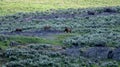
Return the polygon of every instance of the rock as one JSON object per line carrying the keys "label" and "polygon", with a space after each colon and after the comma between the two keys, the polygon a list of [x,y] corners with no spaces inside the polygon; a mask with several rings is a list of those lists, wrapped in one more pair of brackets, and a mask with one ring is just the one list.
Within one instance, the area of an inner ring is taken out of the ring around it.
{"label": "rock", "polygon": [[86,12],[89,14],[87,15],[95,15],[95,12],[91,11]]}
{"label": "rock", "polygon": [[120,48],[116,48],[118,49],[113,50],[113,55],[112,59],[120,61]]}
{"label": "rock", "polygon": [[117,11],[109,8],[106,8],[105,7],[104,12],[108,12],[115,13]]}
{"label": "rock", "polygon": [[11,41],[9,45],[10,46],[16,46],[20,45],[20,43],[13,41]]}
{"label": "rock", "polygon": [[108,59],[112,59],[113,55],[113,50],[112,50],[110,51],[109,51],[108,55]]}
{"label": "rock", "polygon": [[111,50],[109,47],[91,47],[87,49],[84,54],[85,54],[86,57],[100,59],[107,59],[109,54]]}
{"label": "rock", "polygon": [[53,46],[51,49],[54,51],[58,51],[63,50],[63,47],[59,46]]}
{"label": "rock", "polygon": [[70,48],[66,48],[62,53],[62,54],[70,56],[79,57],[81,53],[80,52],[80,47],[72,47]]}

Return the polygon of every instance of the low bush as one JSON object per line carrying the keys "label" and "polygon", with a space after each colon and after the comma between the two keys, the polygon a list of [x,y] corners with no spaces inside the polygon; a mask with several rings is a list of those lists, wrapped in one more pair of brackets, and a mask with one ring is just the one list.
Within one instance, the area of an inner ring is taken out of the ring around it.
{"label": "low bush", "polygon": [[[53,47],[52,45],[44,44],[32,44],[25,47],[19,48],[10,48],[5,51],[3,56],[5,56],[3,57],[9,60],[3,65],[6,67],[63,67],[70,66],[68,67],[77,66],[88,66],[90,65],[88,61],[88,59],[81,57],[77,57],[67,56],[60,54],[60,52],[53,51],[52,49],[49,49]],[[82,63],[79,63],[80,62]]]}
{"label": "low bush", "polygon": [[119,67],[118,63],[116,62],[105,62],[101,64],[101,67]]}
{"label": "low bush", "polygon": [[64,40],[63,43],[67,45],[81,46],[100,46],[104,47],[105,46],[109,46],[110,47],[111,46],[116,47],[120,46],[119,43],[120,45],[119,39],[118,39],[120,36],[119,34],[115,33],[100,33],[102,34],[98,33],[95,33],[91,34],[87,34],[74,37],[69,38]]}

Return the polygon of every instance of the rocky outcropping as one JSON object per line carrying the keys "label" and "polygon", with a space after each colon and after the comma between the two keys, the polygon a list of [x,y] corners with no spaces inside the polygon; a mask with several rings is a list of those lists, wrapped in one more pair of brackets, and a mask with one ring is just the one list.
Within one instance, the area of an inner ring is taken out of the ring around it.
{"label": "rocky outcropping", "polygon": [[112,58],[112,49],[108,47],[91,47],[87,49],[86,50],[84,53],[85,56],[89,58],[101,59],[105,59]]}
{"label": "rocky outcropping", "polygon": [[85,50],[87,51],[84,51],[84,56],[85,56],[89,58],[100,59],[111,59],[120,61],[120,48],[115,48],[113,49],[109,47],[90,47]]}
{"label": "rocky outcropping", "polygon": [[21,45],[21,44],[15,41],[11,41],[9,45],[10,46],[16,46]]}
{"label": "rocky outcropping", "polygon": [[120,62],[120,48],[118,48],[112,51],[114,52],[112,52],[113,56],[112,59],[117,60],[119,60]]}

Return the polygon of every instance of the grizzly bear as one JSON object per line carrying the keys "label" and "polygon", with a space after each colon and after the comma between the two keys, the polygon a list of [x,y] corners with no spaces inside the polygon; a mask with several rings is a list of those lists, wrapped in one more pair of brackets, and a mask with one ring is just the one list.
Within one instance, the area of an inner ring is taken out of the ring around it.
{"label": "grizzly bear", "polygon": [[16,32],[22,32],[23,30],[24,29],[17,28],[13,31],[11,31],[11,33]]}
{"label": "grizzly bear", "polygon": [[50,30],[51,26],[47,26],[49,25],[43,27],[45,28],[42,29],[46,30]]}
{"label": "grizzly bear", "polygon": [[70,28],[66,27],[65,26],[64,32],[69,33],[71,33],[72,30]]}

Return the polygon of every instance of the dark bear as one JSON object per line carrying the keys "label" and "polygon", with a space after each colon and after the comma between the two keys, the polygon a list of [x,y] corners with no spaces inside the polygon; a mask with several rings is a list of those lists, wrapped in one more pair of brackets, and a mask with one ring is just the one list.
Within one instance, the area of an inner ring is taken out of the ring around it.
{"label": "dark bear", "polygon": [[70,28],[66,27],[65,26],[64,32],[69,33],[71,33],[72,30]]}
{"label": "dark bear", "polygon": [[51,26],[47,26],[49,25],[45,26],[44,25],[44,30],[50,30]]}
{"label": "dark bear", "polygon": [[18,32],[22,32],[24,30],[22,29],[18,28],[13,31],[11,31],[11,33]]}
{"label": "dark bear", "polygon": [[23,30],[19,28],[18,28],[14,31],[17,32],[22,32]]}
{"label": "dark bear", "polygon": [[19,28],[17,28],[13,31],[11,31],[11,33],[18,32],[22,32],[23,30]]}

